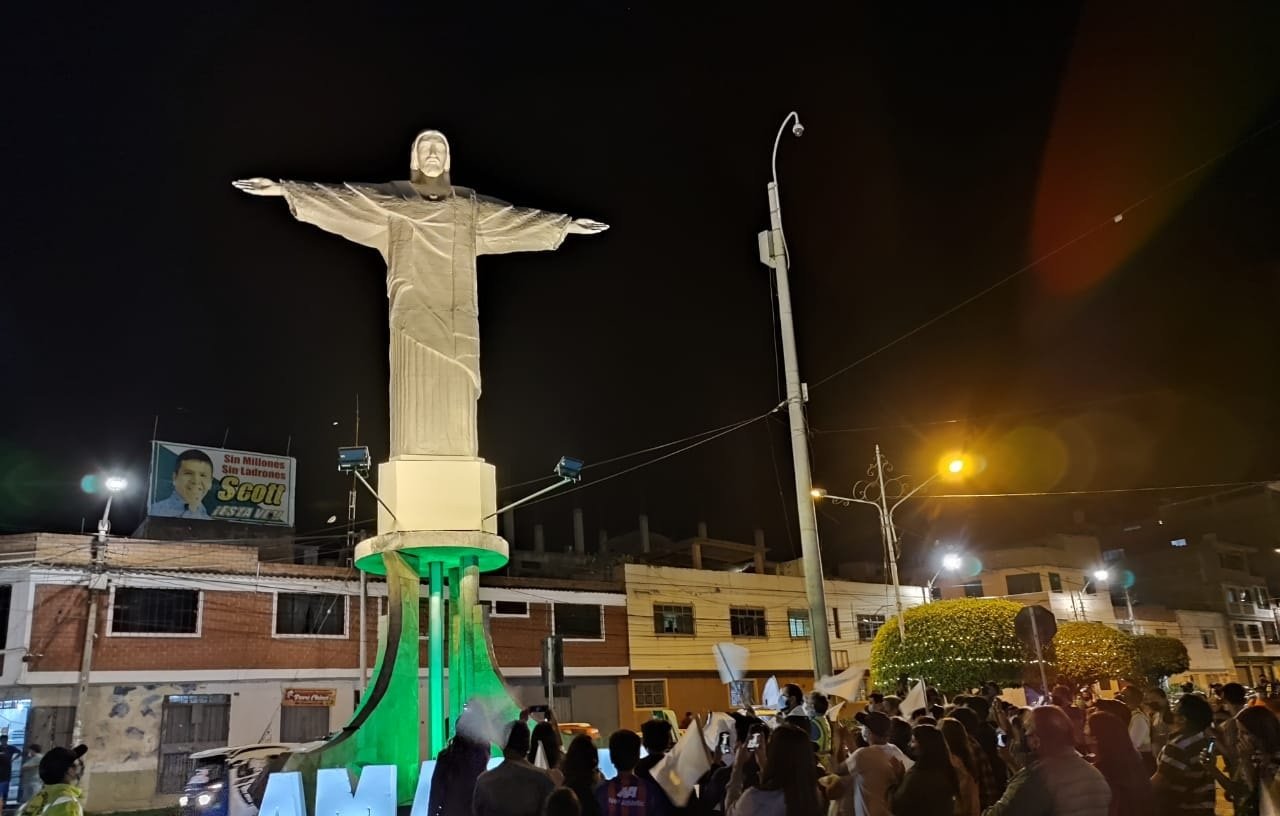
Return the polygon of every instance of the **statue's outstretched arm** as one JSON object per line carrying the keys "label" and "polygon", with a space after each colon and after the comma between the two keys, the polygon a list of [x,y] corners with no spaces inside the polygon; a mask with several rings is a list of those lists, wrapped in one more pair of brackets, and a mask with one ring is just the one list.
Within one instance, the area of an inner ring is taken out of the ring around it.
{"label": "statue's outstretched arm", "polygon": [[263,177],[256,177],[247,179],[236,180],[232,182],[233,187],[250,195],[276,197],[283,196],[284,192],[283,187],[279,182]]}

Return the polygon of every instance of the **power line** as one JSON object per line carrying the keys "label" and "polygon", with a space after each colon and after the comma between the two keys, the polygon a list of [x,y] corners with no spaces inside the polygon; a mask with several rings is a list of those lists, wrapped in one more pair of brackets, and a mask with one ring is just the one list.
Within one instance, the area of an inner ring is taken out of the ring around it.
{"label": "power line", "polygon": [[810,390],[815,389],[908,339],[997,289],[1001,287],[1110,225],[1116,225],[1123,221],[1124,216],[1235,151],[1255,140],[1280,125],[1280,118],[1264,126],[1220,152],[1208,158],[1156,188],[1147,194],[1063,243],[932,317],[908,331],[869,352],[810,385]]}

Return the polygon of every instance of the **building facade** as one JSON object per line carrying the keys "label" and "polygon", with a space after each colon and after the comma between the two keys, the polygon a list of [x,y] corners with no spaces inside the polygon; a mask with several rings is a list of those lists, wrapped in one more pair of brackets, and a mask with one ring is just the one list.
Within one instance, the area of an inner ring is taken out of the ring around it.
{"label": "building facade", "polygon": [[[631,677],[619,694],[619,722],[634,729],[651,716],[653,709],[670,709],[677,712],[731,709],[746,703],[759,703],[765,682],[773,675],[781,685],[792,681],[808,689],[813,683],[810,616],[802,577],[629,564],[625,566]],[[822,625],[828,626],[834,668],[868,667],[871,640],[897,607],[892,590],[884,585],[831,580],[824,582],[828,610]],[[726,686],[718,675],[713,647],[728,641],[749,649],[747,679]],[[922,586],[903,586],[903,607],[916,606],[925,598]]]}
{"label": "building facade", "polygon": [[[112,539],[98,568],[91,568],[88,537],[39,535],[0,538],[0,596],[7,595],[3,666],[0,670],[0,726],[14,743],[69,744],[80,696],[78,690],[90,603],[95,607],[88,689],[80,716],[90,753],[89,809],[126,810],[172,805],[190,770],[189,754],[208,748],[264,742],[301,742],[322,738],[342,727],[353,711],[360,682],[360,588],[352,569],[263,562],[254,547]],[[619,585],[492,579],[480,587],[498,662],[518,702],[546,702],[540,675],[541,643],[553,631],[565,639],[566,683],[557,689],[556,709],[563,721],[589,721],[605,732],[617,726],[618,687],[628,672],[626,597]],[[385,584],[370,579],[365,596],[364,637],[368,666],[375,658],[379,615],[385,610]],[[430,667],[424,639],[421,651],[421,693],[425,696]],[[23,796],[14,786],[12,803]]]}

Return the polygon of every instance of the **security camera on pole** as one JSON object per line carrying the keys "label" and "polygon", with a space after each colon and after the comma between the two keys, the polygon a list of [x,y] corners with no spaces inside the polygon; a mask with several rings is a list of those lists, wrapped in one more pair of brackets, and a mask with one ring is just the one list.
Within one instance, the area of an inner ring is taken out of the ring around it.
{"label": "security camera on pole", "polygon": [[771,160],[772,178],[767,188],[772,229],[758,233],[760,260],[776,272],[779,323],[783,352],[786,393],[792,448],[796,496],[806,593],[808,603],[815,676],[820,678],[832,675],[832,667],[821,559],[817,533],[816,514],[811,497],[812,481],[804,407],[805,389],[800,380],[788,276],[788,255],[782,222],[776,170],[776,152],[787,123],[793,121],[792,133],[799,138],[804,131],[794,110],[784,118],[776,136]]}

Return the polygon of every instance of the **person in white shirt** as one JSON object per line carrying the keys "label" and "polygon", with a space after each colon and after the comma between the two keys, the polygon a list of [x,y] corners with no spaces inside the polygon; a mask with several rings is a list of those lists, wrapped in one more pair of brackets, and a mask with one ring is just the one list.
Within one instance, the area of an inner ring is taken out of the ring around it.
{"label": "person in white shirt", "polygon": [[881,712],[861,711],[855,716],[861,727],[866,746],[853,751],[837,769],[838,778],[828,790],[828,796],[838,803],[837,812],[840,816],[890,816],[889,795],[894,786],[900,783],[906,771],[913,763],[899,748],[888,742],[891,719]]}
{"label": "person in white shirt", "polygon": [[1121,693],[1120,698],[1130,710],[1131,714],[1128,724],[1128,731],[1132,743],[1150,772],[1154,775],[1156,766],[1155,759],[1152,748],[1151,733],[1151,723],[1146,714],[1141,710],[1142,692],[1135,687],[1131,685],[1125,687]]}

